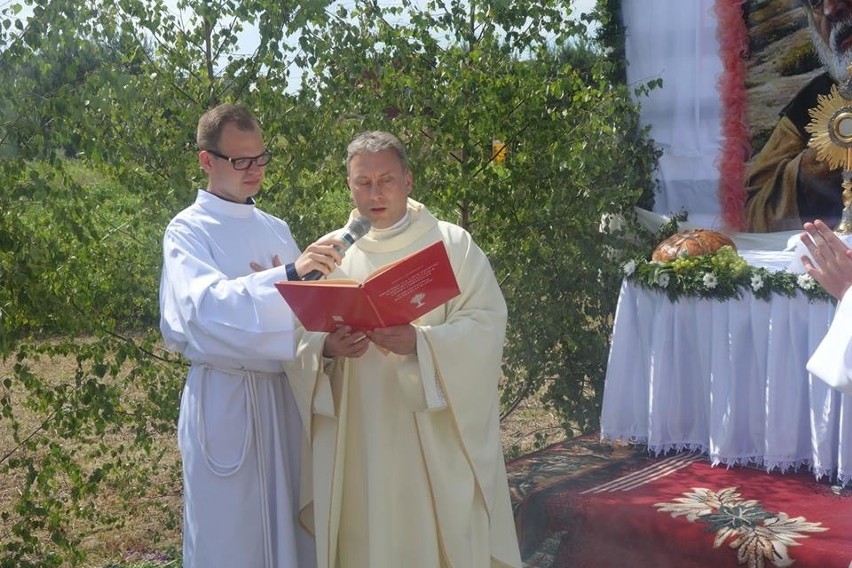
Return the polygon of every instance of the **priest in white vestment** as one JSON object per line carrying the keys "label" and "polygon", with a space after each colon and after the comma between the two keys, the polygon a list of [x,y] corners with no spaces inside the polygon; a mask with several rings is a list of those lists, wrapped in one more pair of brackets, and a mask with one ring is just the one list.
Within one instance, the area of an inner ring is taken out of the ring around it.
{"label": "priest in white vestment", "polygon": [[852,294],[849,289],[852,285],[852,252],[834,232],[821,219],[804,225],[805,231],[801,239],[811,255],[802,257],[802,262],[808,274],[818,281],[832,296],[839,300],[837,310],[827,333],[807,363],[807,370],[841,392],[852,394]]}
{"label": "priest in white vestment", "polygon": [[[161,331],[167,348],[180,353],[191,363],[181,401],[177,436],[183,463],[184,489],[183,567],[188,568],[307,568],[315,566],[315,547],[312,537],[297,521],[302,426],[282,364],[294,354],[294,317],[274,286],[274,281],[295,279],[313,269],[328,273],[340,255],[333,250],[332,241],[314,243],[301,255],[285,222],[259,210],[252,199],[260,187],[269,158],[258,123],[248,111],[236,105],[222,105],[205,113],[198,125],[199,164],[208,176],[208,188],[198,191],[195,203],[173,217],[163,236],[164,261],[160,287]],[[250,263],[261,260],[274,266],[267,270],[253,269]]]}
{"label": "priest in white vestment", "polygon": [[498,387],[507,314],[505,301],[487,258],[464,229],[436,219],[422,204],[408,198],[413,182],[403,145],[393,136],[379,131],[358,135],[349,145],[347,163],[349,187],[356,206],[351,216],[366,215],[373,229],[347,250],[339,268],[329,278],[346,276],[361,282],[376,269],[440,240],[444,243],[462,294],[410,324],[373,330],[354,330],[344,327],[331,334],[302,331],[292,370],[288,370],[312,444],[313,490],[305,496],[303,519],[315,529],[319,568],[473,568],[521,566],[500,439]]}

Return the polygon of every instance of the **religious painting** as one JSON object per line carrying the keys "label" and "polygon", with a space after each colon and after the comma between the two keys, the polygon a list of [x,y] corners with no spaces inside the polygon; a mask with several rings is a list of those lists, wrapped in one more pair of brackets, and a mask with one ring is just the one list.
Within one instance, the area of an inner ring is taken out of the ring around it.
{"label": "religious painting", "polygon": [[[746,111],[750,152],[744,167],[745,187],[744,205],[746,230],[761,232],[799,230],[804,222],[819,218],[836,227],[841,222],[844,161],[827,159],[838,144],[846,156],[842,141],[830,127],[845,108],[852,112],[852,101],[840,96],[852,58],[852,0],[749,0],[742,4],[748,43],[745,79]],[[816,134],[832,135],[821,152],[813,140]],[[846,94],[852,99],[852,88]]]}

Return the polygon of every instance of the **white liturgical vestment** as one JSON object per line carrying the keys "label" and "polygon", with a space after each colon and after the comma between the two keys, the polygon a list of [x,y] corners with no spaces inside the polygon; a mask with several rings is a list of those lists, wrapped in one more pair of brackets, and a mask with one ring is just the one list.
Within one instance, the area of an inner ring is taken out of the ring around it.
{"label": "white liturgical vestment", "polygon": [[348,250],[339,269],[330,278],[345,276],[361,281],[377,269],[437,241],[444,242],[462,294],[415,321],[417,355],[404,356],[383,352],[372,344],[361,358],[337,358],[331,371],[320,355],[326,333],[303,332],[290,375],[304,422],[310,425],[314,492],[304,501],[303,518],[315,527],[319,568],[466,568],[521,567],[500,440],[498,386],[507,313],[503,296],[486,256],[461,227],[436,220],[423,205],[409,199],[407,223],[384,231],[372,230]]}
{"label": "white liturgical vestment", "polygon": [[161,330],[167,349],[181,353],[192,363],[181,400],[178,434],[184,473],[184,530],[183,565],[187,568],[280,568],[315,566],[313,539],[297,522],[300,461],[301,424],[282,363],[294,353],[293,315],[273,284],[287,278],[284,265],[257,273],[250,268],[252,260],[269,267],[275,254],[286,265],[300,254],[286,223],[257,209],[253,203],[236,204],[199,190],[195,203],[175,216],[166,229],[163,241],[164,261],[160,288]]}
{"label": "white liturgical vestment", "polygon": [[808,371],[839,391],[848,394],[852,394],[852,291],[851,287],[839,302],[829,330],[807,363]]}

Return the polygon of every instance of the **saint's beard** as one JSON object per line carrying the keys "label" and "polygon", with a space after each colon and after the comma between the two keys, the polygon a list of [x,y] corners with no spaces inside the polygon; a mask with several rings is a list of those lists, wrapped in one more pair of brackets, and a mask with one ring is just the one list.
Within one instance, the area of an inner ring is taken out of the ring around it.
{"label": "saint's beard", "polygon": [[833,79],[838,83],[844,82],[849,77],[847,69],[852,62],[852,49],[839,53],[829,45],[835,44],[835,38],[840,34],[847,31],[852,25],[852,20],[847,20],[833,25],[828,43],[825,42],[821,36],[816,30],[812,24],[810,28],[813,45],[822,64]]}

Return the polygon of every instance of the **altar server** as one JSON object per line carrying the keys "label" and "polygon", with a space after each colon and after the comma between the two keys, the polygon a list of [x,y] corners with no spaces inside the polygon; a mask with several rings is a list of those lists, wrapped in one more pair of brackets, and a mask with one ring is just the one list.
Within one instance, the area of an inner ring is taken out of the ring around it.
{"label": "altar server", "polygon": [[801,237],[811,256],[802,256],[802,262],[808,274],[816,280],[833,296],[838,299],[838,307],[828,331],[807,364],[807,370],[833,387],[845,393],[852,393],[852,295],[849,291],[852,284],[852,252],[836,234],[820,219],[814,222],[804,224],[805,233]]}
{"label": "altar server", "polygon": [[354,138],[348,147],[347,167],[350,192],[356,207],[351,216],[364,215],[372,222],[372,230],[350,247],[332,278],[345,275],[359,281],[378,268],[437,241],[444,242],[462,294],[412,324],[364,331],[342,328],[332,334],[303,332],[299,344],[299,380],[291,375],[312,443],[314,492],[302,515],[315,526],[319,568],[354,568],[521,567],[500,440],[498,387],[507,314],[505,301],[487,258],[464,229],[435,218],[424,205],[408,198],[414,183],[404,147],[396,137],[384,132],[366,132]]}
{"label": "altar server", "polygon": [[[167,348],[180,353],[191,363],[181,401],[177,436],[183,464],[184,509],[183,566],[187,568],[286,568],[315,566],[315,548],[311,536],[297,522],[301,423],[282,363],[294,356],[294,318],[273,284],[278,280],[295,279],[313,269],[328,273],[340,258],[331,241],[315,242],[301,255],[286,223],[256,208],[253,198],[259,190],[270,158],[258,123],[249,111],[237,105],[222,105],[205,112],[197,126],[198,161],[208,178],[207,188],[199,190],[194,203],[176,215],[167,226],[163,240],[163,265],[160,288],[161,330]],[[260,259],[274,267],[257,272],[249,264]]]}

